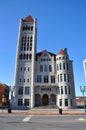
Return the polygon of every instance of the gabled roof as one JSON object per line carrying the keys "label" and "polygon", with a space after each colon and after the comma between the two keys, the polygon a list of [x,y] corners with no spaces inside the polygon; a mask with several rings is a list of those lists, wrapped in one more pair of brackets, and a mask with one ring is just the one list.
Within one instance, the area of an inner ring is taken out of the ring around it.
{"label": "gabled roof", "polygon": [[52,57],[52,55],[55,56],[57,55],[55,54],[47,51],[47,50],[43,50],[39,52],[35,55],[39,56],[38,55],[40,56],[45,53],[49,53]]}
{"label": "gabled roof", "polygon": [[33,22],[34,20],[30,14],[29,16],[27,16],[24,20],[23,18],[23,22]]}

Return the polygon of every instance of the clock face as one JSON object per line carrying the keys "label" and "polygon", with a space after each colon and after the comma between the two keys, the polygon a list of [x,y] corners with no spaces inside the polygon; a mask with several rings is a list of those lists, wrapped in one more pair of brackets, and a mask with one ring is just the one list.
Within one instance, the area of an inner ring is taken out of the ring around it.
{"label": "clock face", "polygon": [[80,86],[80,88],[81,92],[85,92],[85,86]]}

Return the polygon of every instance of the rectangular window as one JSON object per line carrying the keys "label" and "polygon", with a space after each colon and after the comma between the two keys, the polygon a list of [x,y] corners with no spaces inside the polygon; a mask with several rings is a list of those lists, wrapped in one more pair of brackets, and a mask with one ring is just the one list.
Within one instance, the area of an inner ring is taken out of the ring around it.
{"label": "rectangular window", "polygon": [[25,95],[29,95],[30,93],[30,88],[29,87],[25,87]]}
{"label": "rectangular window", "polygon": [[67,65],[67,71],[69,67],[68,66],[68,62]]}
{"label": "rectangular window", "polygon": [[55,83],[55,76],[51,76],[51,83]]}
{"label": "rectangular window", "polygon": [[49,72],[52,72],[52,67],[53,66],[49,65]]}
{"label": "rectangular window", "polygon": [[30,42],[30,51],[32,51],[32,42]]}
{"label": "rectangular window", "polygon": [[43,65],[40,65],[40,72],[43,72]]}
{"label": "rectangular window", "polygon": [[65,71],[65,63],[63,63],[63,68]]}
{"label": "rectangular window", "polygon": [[20,71],[22,71],[22,67],[21,66]]}
{"label": "rectangular window", "polygon": [[21,51],[23,51],[23,39],[21,42]]}
{"label": "rectangular window", "polygon": [[22,81],[21,77],[20,79],[20,83]]}
{"label": "rectangular window", "polygon": [[42,78],[41,75],[37,75],[37,82],[40,83],[42,82]]}
{"label": "rectangular window", "polygon": [[25,106],[29,106],[29,99],[24,99],[24,104]]}
{"label": "rectangular window", "polygon": [[61,86],[61,94],[63,94],[63,86]]}
{"label": "rectangular window", "polygon": [[64,82],[66,82],[66,74],[64,74]]}
{"label": "rectangular window", "polygon": [[27,79],[28,84],[29,83],[29,79]]}
{"label": "rectangular window", "polygon": [[59,70],[59,67],[57,63],[57,70]]}
{"label": "rectangular window", "polygon": [[44,83],[48,83],[49,79],[48,80],[48,76],[45,75],[44,78]]}
{"label": "rectangular window", "polygon": [[58,76],[58,83],[59,81],[59,74]]}
{"label": "rectangular window", "polygon": [[70,87],[69,85],[68,90],[70,95],[71,94]]}
{"label": "rectangular window", "polygon": [[47,72],[47,65],[44,65],[44,72]]}
{"label": "rectangular window", "polygon": [[65,94],[67,94],[67,86],[65,86]]}
{"label": "rectangular window", "polygon": [[28,67],[28,71],[30,71],[30,67]]}
{"label": "rectangular window", "polygon": [[22,106],[23,104],[23,99],[18,99],[18,106]]}
{"label": "rectangular window", "polygon": [[25,83],[25,78],[24,81]]}
{"label": "rectangular window", "polygon": [[26,67],[24,67],[24,71],[26,71]]}
{"label": "rectangular window", "polygon": [[62,74],[60,74],[60,82],[62,82]]}
{"label": "rectangular window", "polygon": [[68,106],[68,99],[65,99],[65,106]]}
{"label": "rectangular window", "polygon": [[21,95],[23,94],[23,87],[19,87],[18,94]]}
{"label": "rectangular window", "polygon": [[61,63],[59,64],[60,70],[62,70],[62,66]]}
{"label": "rectangular window", "polygon": [[69,77],[69,73],[67,76],[68,80],[68,83],[70,81]]}

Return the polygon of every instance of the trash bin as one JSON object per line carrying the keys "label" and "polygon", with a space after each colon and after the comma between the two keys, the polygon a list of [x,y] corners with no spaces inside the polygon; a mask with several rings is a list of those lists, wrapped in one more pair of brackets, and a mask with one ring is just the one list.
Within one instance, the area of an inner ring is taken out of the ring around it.
{"label": "trash bin", "polygon": [[62,114],[62,110],[63,109],[59,108],[59,114]]}

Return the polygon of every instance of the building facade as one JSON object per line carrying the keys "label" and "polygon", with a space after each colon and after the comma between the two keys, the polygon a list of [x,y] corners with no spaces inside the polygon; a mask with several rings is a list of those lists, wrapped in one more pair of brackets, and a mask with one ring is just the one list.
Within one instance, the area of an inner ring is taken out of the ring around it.
{"label": "building facade", "polygon": [[0,84],[0,107],[5,106],[7,106],[9,101],[9,93],[10,89],[8,85],[1,83]]}
{"label": "building facade", "polygon": [[59,51],[58,54],[53,54],[53,53],[46,50],[41,51],[37,53],[36,47],[37,43],[37,19],[33,18],[31,17],[33,16],[29,16],[24,19],[21,19],[20,22],[19,33],[18,38],[17,51],[16,55],[15,74],[15,78],[13,94],[13,107],[22,108],[32,108],[36,106],[44,106],[48,105],[53,106],[57,106],[63,108],[75,108],[76,106],[75,91],[74,80],[73,69],[72,60],[69,59],[69,56],[66,48]]}

